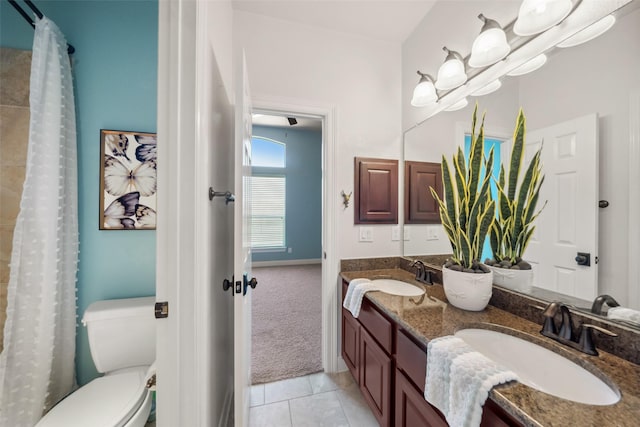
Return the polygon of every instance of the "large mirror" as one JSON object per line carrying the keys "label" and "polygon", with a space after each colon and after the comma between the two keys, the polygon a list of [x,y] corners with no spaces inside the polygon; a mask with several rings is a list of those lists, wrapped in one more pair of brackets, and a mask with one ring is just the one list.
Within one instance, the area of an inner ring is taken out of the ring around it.
{"label": "large mirror", "polygon": [[[569,285],[559,277],[574,267],[560,267],[548,250],[532,245],[525,255],[533,258],[536,280],[532,294],[545,299],[561,299],[588,310],[597,295],[609,294],[621,305],[640,310],[640,284],[633,268],[638,263],[637,242],[640,236],[629,232],[638,229],[634,223],[640,216],[632,207],[640,196],[640,185],[637,180],[639,166],[629,159],[637,159],[640,118],[640,34],[640,9],[635,1],[617,13],[617,23],[607,33],[582,45],[547,52],[548,60],[543,67],[527,75],[502,78],[502,87],[494,93],[476,98],[469,97],[469,106],[454,112],[441,112],[404,133],[404,160],[440,163],[443,154],[448,157],[464,142],[465,134],[469,132],[472,112],[477,100],[480,112],[486,112],[486,134],[500,142],[502,157],[508,159],[510,140],[520,106],[526,115],[528,140],[542,140],[551,132],[571,134],[575,128],[565,126],[586,126],[594,136],[597,144],[591,160],[577,160],[583,178],[572,179],[569,172],[556,171],[550,159],[542,166],[546,176],[544,197],[549,202],[540,217],[536,234],[540,237],[551,232],[560,245],[574,245],[566,252],[590,253],[591,266],[576,268],[589,274],[574,277]],[[424,255],[450,253],[449,243],[440,225],[418,224],[405,224],[410,238],[404,242],[404,255],[408,257]],[[582,137],[577,140],[567,138],[563,144],[543,146],[548,151],[555,150],[554,158],[571,157],[583,147]],[[593,206],[572,211],[577,204],[567,201],[567,197],[583,197],[585,188],[600,187]],[[597,207],[599,199],[608,202],[608,207]],[[581,221],[592,215],[591,223]],[[589,240],[595,247],[584,246]]]}

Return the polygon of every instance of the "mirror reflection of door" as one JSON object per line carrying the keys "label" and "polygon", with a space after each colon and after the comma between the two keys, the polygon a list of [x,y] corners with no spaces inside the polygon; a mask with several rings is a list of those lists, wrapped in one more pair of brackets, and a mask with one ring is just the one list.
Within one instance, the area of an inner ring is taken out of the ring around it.
{"label": "mirror reflection of door", "polygon": [[[526,133],[525,165],[542,144],[542,161],[545,180],[541,188],[539,206],[546,200],[547,204],[540,216],[526,255],[534,270],[534,286],[593,302],[598,293],[597,282],[598,267],[596,260],[598,253],[598,149],[597,114],[593,114]],[[590,266],[578,265],[576,257],[579,253],[588,253],[591,257]]]}

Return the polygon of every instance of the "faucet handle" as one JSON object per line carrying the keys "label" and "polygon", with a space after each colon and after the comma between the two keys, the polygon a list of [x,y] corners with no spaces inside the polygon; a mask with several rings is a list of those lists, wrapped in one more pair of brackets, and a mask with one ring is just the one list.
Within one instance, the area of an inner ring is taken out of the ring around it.
{"label": "faucet handle", "polygon": [[547,307],[543,309],[543,313],[544,319],[543,328],[541,331],[542,334],[549,337],[555,337],[558,333],[554,318],[559,306],[559,302],[552,302],[547,305]]}
{"label": "faucet handle", "polygon": [[560,329],[558,334],[560,337],[569,341],[573,341],[575,340],[571,315],[569,308],[565,305],[563,303],[560,307],[561,315],[562,316]]}
{"label": "faucet handle", "polygon": [[581,325],[584,331],[585,327],[587,329],[593,329],[612,337],[616,337],[619,335],[609,330],[599,326],[591,324],[583,324]]}
{"label": "faucet handle", "polygon": [[604,328],[591,324],[587,324],[583,323],[581,326],[581,331],[579,341],[578,343],[581,351],[591,355],[598,355],[594,341],[592,331],[596,330],[609,336],[613,337],[617,337],[617,334]]}

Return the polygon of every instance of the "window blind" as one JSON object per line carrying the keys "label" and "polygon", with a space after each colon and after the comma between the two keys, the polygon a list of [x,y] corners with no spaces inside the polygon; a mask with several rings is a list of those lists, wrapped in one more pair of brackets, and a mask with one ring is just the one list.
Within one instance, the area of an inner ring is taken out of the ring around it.
{"label": "window blind", "polygon": [[285,196],[286,180],[284,176],[251,176],[252,213],[250,222],[251,232],[251,247],[255,249],[278,248],[283,248],[286,246],[285,237],[285,204],[286,200]]}

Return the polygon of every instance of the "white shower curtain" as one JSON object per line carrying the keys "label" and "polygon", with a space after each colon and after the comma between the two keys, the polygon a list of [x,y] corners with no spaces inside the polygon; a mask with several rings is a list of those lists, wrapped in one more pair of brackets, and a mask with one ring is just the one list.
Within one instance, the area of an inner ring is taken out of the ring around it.
{"label": "white shower curtain", "polygon": [[78,250],[76,131],[73,86],[66,40],[56,25],[46,17],[37,21],[34,38],[30,84],[30,124],[26,176],[14,233],[8,290],[8,303],[4,337],[4,350],[0,356],[0,427],[33,426],[47,410],[72,390],[75,385],[74,367],[76,318],[76,279]]}

